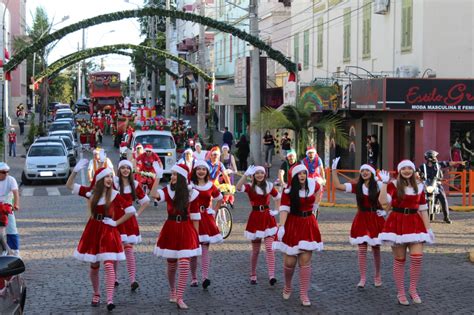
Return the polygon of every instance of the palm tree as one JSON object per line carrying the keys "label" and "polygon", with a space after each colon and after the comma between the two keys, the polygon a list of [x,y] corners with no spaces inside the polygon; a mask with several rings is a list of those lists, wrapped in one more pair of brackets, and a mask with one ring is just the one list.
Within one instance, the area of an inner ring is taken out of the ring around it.
{"label": "palm tree", "polygon": [[305,150],[310,141],[310,136],[315,129],[332,135],[337,145],[345,148],[349,145],[348,136],[343,127],[343,118],[332,114],[324,117],[318,120],[311,109],[287,105],[280,110],[276,110],[271,108],[264,108],[256,120],[252,121],[252,127],[256,128],[260,128],[264,130],[277,129],[287,129],[292,130],[295,134],[295,143],[298,156],[304,155]]}

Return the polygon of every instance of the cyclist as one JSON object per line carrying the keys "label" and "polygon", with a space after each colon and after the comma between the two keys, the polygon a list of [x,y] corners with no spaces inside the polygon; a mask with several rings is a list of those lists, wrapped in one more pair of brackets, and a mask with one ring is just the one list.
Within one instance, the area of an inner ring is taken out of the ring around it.
{"label": "cyclist", "polygon": [[210,156],[207,162],[209,166],[210,170],[210,180],[215,182],[216,185],[220,184],[219,183],[219,178],[221,175],[223,179],[226,184],[230,184],[230,179],[228,175],[227,174],[226,169],[224,165],[220,160],[220,156],[221,152],[219,147],[213,147],[210,151]]}

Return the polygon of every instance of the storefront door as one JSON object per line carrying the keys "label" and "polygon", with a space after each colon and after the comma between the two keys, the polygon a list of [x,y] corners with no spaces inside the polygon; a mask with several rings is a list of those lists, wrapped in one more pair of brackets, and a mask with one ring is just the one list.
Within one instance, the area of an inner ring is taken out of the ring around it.
{"label": "storefront door", "polygon": [[235,111],[235,115],[234,120],[235,121],[234,136],[235,139],[239,139],[241,135],[246,135],[247,127],[247,113],[238,111]]}
{"label": "storefront door", "polygon": [[415,155],[415,120],[394,120],[394,164],[393,166],[395,170],[397,165],[402,159],[409,159],[414,161]]}

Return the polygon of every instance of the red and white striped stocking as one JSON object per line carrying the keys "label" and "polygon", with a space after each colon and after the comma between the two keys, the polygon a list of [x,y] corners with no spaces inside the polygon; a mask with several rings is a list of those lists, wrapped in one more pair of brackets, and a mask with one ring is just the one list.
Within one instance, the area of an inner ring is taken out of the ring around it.
{"label": "red and white striped stocking", "polygon": [[132,283],[136,281],[136,264],[134,251],[132,245],[128,244],[129,245],[125,245],[124,252],[125,252],[127,267],[130,283]]}
{"label": "red and white striped stocking", "polygon": [[210,244],[202,244],[202,251],[201,262],[202,274],[202,278],[203,280],[208,279],[209,268],[210,264],[209,245]]}
{"label": "red and white striped stocking", "polygon": [[114,281],[118,283],[119,282],[118,279],[118,261],[116,260],[112,262],[113,264],[114,269],[115,277]]}
{"label": "red and white striped stocking", "polygon": [[268,271],[269,280],[275,277],[275,259],[274,252],[272,248],[272,244],[274,239],[274,237],[266,237],[264,240],[265,247],[266,253],[266,260]]}
{"label": "red and white striped stocking", "polygon": [[394,258],[393,273],[395,283],[397,288],[398,296],[405,296],[404,279],[404,277],[405,259],[400,259]]}
{"label": "red and white striped stocking", "polygon": [[89,274],[92,285],[93,291],[93,297],[92,301],[96,303],[99,301],[100,293],[100,284],[99,275],[100,265],[99,265],[95,267],[91,265]]}
{"label": "red and white striped stocking", "polygon": [[410,254],[410,284],[409,291],[410,295],[414,298],[419,297],[417,291],[417,284],[420,278],[422,266],[422,261],[423,255],[421,254]]}
{"label": "red and white striped stocking", "polygon": [[284,266],[284,276],[285,280],[284,293],[286,294],[290,294],[292,290],[292,284],[291,286],[292,280],[292,279],[295,269],[295,267],[289,267],[285,265]]}
{"label": "red and white striped stocking", "polygon": [[259,241],[257,242],[252,242],[251,264],[251,280],[256,280],[256,271],[259,253],[260,252],[261,242]]}
{"label": "red and white striped stocking", "polygon": [[358,285],[362,287],[365,286],[366,281],[367,261],[366,263],[367,249],[367,244],[365,243],[363,244],[359,244],[358,247],[358,259],[359,265],[360,281]]}
{"label": "red and white striped stocking", "polygon": [[188,258],[183,258],[178,260],[178,267],[179,271],[178,278],[177,299],[178,303],[179,302],[183,300],[184,292],[186,287],[188,275],[189,275],[190,263],[190,259]]}
{"label": "red and white striped stocking", "polygon": [[115,274],[113,261],[106,261],[104,262],[105,276],[106,290],[107,300],[107,304],[109,304],[113,303],[114,290],[115,282]]}
{"label": "red and white striped stocking", "polygon": [[372,250],[374,259],[375,272],[374,281],[376,284],[381,284],[381,257],[380,246],[372,246]]}
{"label": "red and white striped stocking", "polygon": [[190,262],[191,274],[192,278],[192,282],[197,282],[197,256],[193,256],[195,257],[191,257]]}
{"label": "red and white striped stocking", "polygon": [[167,268],[168,278],[170,290],[171,293],[175,292],[175,282],[177,266],[177,261],[175,260],[168,259],[167,262]]}
{"label": "red and white striped stocking", "polygon": [[309,302],[308,292],[310,284],[311,278],[311,271],[312,269],[310,264],[305,266],[300,266],[300,274],[299,272],[300,280],[300,298],[302,302]]}

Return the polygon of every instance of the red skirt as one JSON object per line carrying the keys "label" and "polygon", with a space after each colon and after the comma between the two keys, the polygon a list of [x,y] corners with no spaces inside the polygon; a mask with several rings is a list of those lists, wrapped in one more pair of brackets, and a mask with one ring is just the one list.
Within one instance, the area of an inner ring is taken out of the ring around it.
{"label": "red skirt", "polygon": [[355,245],[366,243],[370,246],[374,246],[381,245],[381,241],[378,235],[381,233],[385,223],[385,220],[383,216],[378,216],[376,212],[370,211],[358,211],[355,216],[352,225],[350,235],[350,244]]}
{"label": "red skirt", "polygon": [[221,243],[223,242],[223,238],[216,224],[215,217],[211,214],[206,211],[201,212],[201,219],[199,222],[199,239],[200,243],[211,243],[209,244]]}
{"label": "red skirt", "polygon": [[405,214],[392,211],[389,215],[386,221],[383,229],[379,236],[382,242],[390,244],[397,244],[418,243],[423,242],[432,243],[423,221],[421,217],[418,213],[414,214]]}
{"label": "red skirt", "polygon": [[277,226],[275,218],[271,215],[268,209],[264,211],[256,211],[252,210],[250,213],[247,224],[244,234],[246,238],[250,240],[261,239],[271,236],[274,236],[277,232]]}
{"label": "red skirt", "polygon": [[74,257],[82,261],[94,263],[97,262],[111,260],[125,260],[125,256],[122,245],[121,237],[117,228],[105,224],[100,221],[90,218],[87,223],[78,245],[78,246],[74,253]]}
{"label": "red skirt", "polygon": [[285,233],[281,242],[276,239],[273,243],[273,249],[278,250],[288,255],[297,255],[304,251],[321,251],[323,248],[323,244],[316,217],[312,215],[305,217],[296,216],[289,213],[285,225]]}
{"label": "red skirt", "polygon": [[141,242],[141,236],[139,230],[139,226],[135,215],[130,218],[120,225],[118,227],[121,237],[121,239],[123,243],[132,244],[137,244]]}
{"label": "red skirt", "polygon": [[190,220],[179,222],[171,220],[167,220],[164,225],[158,237],[157,243],[154,250],[154,255],[169,258],[184,258],[197,256],[201,256],[201,247],[199,243],[199,239],[198,234]]}

